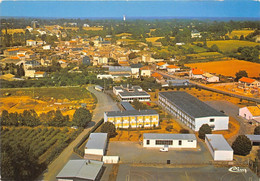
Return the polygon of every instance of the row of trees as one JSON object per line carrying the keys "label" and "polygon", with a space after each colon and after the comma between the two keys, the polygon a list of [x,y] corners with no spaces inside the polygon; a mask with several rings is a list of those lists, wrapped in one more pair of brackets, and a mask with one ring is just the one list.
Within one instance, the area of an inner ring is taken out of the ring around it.
{"label": "row of trees", "polygon": [[42,113],[39,117],[38,114],[34,111],[36,110],[24,110],[23,113],[18,114],[17,112],[11,113],[10,113],[6,110],[2,110],[1,120],[1,124],[7,126],[27,126],[34,127],[39,125],[50,126],[60,127],[67,126],[71,126],[86,127],[89,122],[91,121],[92,117],[91,113],[87,109],[83,108],[78,108],[75,112],[73,116],[72,122],[69,121],[69,117],[68,115],[64,116],[59,109],[55,111],[53,110],[46,113]]}

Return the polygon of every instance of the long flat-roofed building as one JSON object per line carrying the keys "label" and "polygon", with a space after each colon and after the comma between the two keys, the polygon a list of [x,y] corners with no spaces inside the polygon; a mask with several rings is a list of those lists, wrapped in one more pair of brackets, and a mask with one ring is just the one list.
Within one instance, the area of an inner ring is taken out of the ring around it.
{"label": "long flat-roofed building", "polygon": [[153,147],[153,148],[157,147],[161,148],[167,146],[170,148],[196,148],[197,146],[197,140],[195,135],[193,134],[168,134],[150,133],[144,133],[143,136],[143,147]]}
{"label": "long flat-roofed building", "polygon": [[183,91],[174,91],[170,92],[159,92],[159,105],[160,105],[164,108],[170,113],[181,121],[190,128],[196,131],[198,131],[203,124],[208,124],[212,129],[213,130],[227,130],[228,128],[229,120],[229,116],[226,115],[221,112],[220,112],[203,102],[191,95]]}
{"label": "long flat-roofed building", "polygon": [[104,112],[104,122],[110,122],[114,124],[116,128],[127,128],[132,127],[130,128],[145,127],[151,127],[155,126],[155,127],[159,126],[159,114],[154,110],[127,110],[125,111],[116,111]]}
{"label": "long flat-roofed building", "polygon": [[85,154],[84,158],[88,159],[91,158],[91,159],[94,158],[96,160],[101,160],[103,155],[105,154],[105,152],[107,144],[107,133],[91,133],[89,137],[88,141],[85,146]]}
{"label": "long flat-roofed building", "polygon": [[125,101],[129,102],[133,102],[134,100],[143,101],[150,101],[150,95],[146,92],[139,86],[125,85],[127,86],[120,85],[122,86],[117,86],[113,87],[113,92],[120,100],[121,101],[125,102]]}
{"label": "long flat-roofed building", "polygon": [[205,142],[208,147],[209,150],[215,162],[216,161],[232,161],[233,159],[233,150],[230,145],[229,145],[225,139],[222,134],[206,134],[205,137]]}
{"label": "long flat-roofed building", "polygon": [[59,181],[91,181],[98,180],[101,178],[103,163],[104,162],[91,160],[77,159],[79,160],[69,160],[67,164],[64,167],[55,178]]}

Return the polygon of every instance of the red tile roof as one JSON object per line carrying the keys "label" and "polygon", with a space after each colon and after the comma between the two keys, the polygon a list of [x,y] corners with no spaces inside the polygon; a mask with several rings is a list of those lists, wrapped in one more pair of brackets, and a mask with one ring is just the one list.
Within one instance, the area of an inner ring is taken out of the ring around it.
{"label": "red tile roof", "polygon": [[174,65],[170,65],[168,66],[166,67],[168,68],[173,69],[180,68]]}
{"label": "red tile roof", "polygon": [[163,77],[162,75],[156,72],[151,75],[151,76],[157,79],[161,80]]}
{"label": "red tile roof", "polygon": [[250,84],[254,82],[255,81],[257,80],[245,77],[243,77],[238,80],[241,82],[250,83]]}
{"label": "red tile roof", "polygon": [[165,64],[165,62],[160,62],[156,64],[159,66],[161,66]]}
{"label": "red tile roof", "polygon": [[198,69],[192,69],[192,74],[197,75],[202,75],[203,73],[203,71]]}

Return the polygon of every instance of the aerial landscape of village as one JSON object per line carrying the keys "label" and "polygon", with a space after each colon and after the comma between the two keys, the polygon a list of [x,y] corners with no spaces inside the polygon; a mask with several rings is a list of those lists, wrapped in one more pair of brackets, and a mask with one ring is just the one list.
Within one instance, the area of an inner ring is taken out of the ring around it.
{"label": "aerial landscape of village", "polygon": [[189,0],[147,1],[53,1],[16,1],[2,0],[0,4],[0,69],[1,175],[0,180],[28,181],[32,180],[57,181],[88,181],[93,180],[112,181],[259,181],[260,175],[260,11],[260,2],[248,0],[204,1]]}

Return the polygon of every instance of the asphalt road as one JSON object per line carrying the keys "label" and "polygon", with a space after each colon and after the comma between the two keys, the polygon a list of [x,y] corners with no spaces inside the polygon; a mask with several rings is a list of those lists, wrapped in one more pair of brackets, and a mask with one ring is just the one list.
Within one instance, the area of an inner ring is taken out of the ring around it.
{"label": "asphalt road", "polygon": [[96,91],[93,86],[89,87],[88,86],[88,90],[94,94],[97,98],[98,102],[95,109],[93,113],[92,123],[85,129],[83,131],[68,147],[64,149],[62,153],[50,164],[49,163],[47,170],[37,179],[39,180],[54,181],[56,181],[56,176],[65,165],[70,159],[75,159],[79,158],[75,153],[74,155],[73,149],[77,144],[91,129],[96,123],[102,119],[104,115],[104,111],[120,110],[117,106],[116,102],[113,101],[110,96],[102,92]]}

